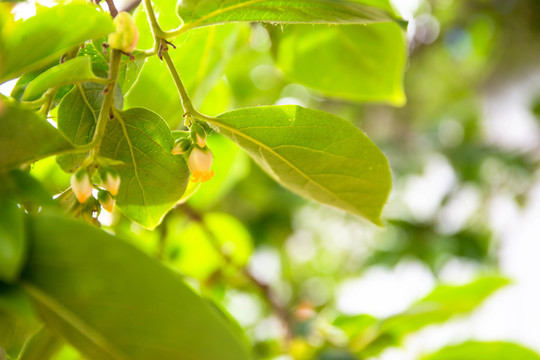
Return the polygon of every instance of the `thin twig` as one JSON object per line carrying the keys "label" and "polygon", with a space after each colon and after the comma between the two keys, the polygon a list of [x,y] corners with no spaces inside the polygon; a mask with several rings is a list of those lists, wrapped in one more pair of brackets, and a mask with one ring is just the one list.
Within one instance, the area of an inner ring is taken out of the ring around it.
{"label": "thin twig", "polygon": [[108,6],[110,14],[114,19],[117,16],[118,12],[118,11],[115,5],[113,0],[105,0]]}
{"label": "thin twig", "polygon": [[239,271],[262,293],[263,297],[276,316],[277,316],[285,330],[285,337],[288,343],[293,339],[293,327],[291,317],[289,313],[271,287],[267,284],[259,280],[247,267],[236,264],[230,255],[226,254],[223,250],[215,234],[208,226],[200,214],[186,204],[182,204],[178,208],[182,209],[185,214],[193,221],[198,223],[209,239],[214,248],[227,264],[233,266]]}

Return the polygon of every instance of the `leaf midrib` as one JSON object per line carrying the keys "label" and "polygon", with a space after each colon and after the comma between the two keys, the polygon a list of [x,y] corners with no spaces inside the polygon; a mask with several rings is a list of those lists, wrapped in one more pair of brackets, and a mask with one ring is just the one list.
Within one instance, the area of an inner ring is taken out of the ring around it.
{"label": "leaf midrib", "polygon": [[88,339],[100,349],[109,354],[113,358],[119,360],[129,360],[129,357],[116,348],[88,324],[74,314],[68,309],[49,296],[46,292],[26,281],[22,281],[22,285],[38,303],[46,307],[55,314],[60,317]]}
{"label": "leaf midrib", "polygon": [[133,151],[133,146],[127,132],[126,125],[121,115],[117,111],[116,116],[121,126],[124,136],[128,145],[133,164],[133,166],[135,177],[138,183],[140,188],[143,201],[144,208],[146,212],[148,218],[151,218],[150,211],[149,213],[145,192],[138,174],[137,161],[136,163],[135,155]]}
{"label": "leaf midrib", "polygon": [[257,140],[242,132],[219,121],[219,119],[212,119],[213,123],[233,133],[242,137],[247,140],[252,142],[263,148],[281,160],[308,181],[314,184],[322,190],[325,191],[335,198],[346,208],[352,207],[358,212],[364,215],[362,211],[352,204],[345,201],[334,192],[314,180],[285,158],[274,150],[273,148]]}

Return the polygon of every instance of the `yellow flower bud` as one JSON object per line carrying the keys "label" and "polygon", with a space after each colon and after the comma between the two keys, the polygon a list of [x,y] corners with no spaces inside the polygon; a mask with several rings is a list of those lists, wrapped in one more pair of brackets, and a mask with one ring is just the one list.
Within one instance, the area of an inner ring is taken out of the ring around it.
{"label": "yellow flower bud", "polygon": [[100,190],[98,193],[98,200],[101,205],[105,210],[109,212],[113,212],[115,204],[115,200],[111,194],[108,191],[104,190]]}
{"label": "yellow flower bud", "polygon": [[211,168],[213,159],[213,156],[210,150],[205,151],[197,147],[195,147],[190,153],[188,159],[188,165],[192,175],[191,181],[199,181],[204,182],[210,180],[214,176],[214,172]]}
{"label": "yellow flower bud", "polygon": [[174,155],[180,155],[184,154],[188,152],[192,145],[192,141],[188,138],[184,138],[176,141],[174,146],[171,152]]}
{"label": "yellow flower bud", "polygon": [[93,186],[90,180],[90,176],[88,172],[84,169],[80,169],[71,176],[70,182],[72,190],[77,199],[80,203],[84,203],[92,196],[92,192]]}
{"label": "yellow flower bud", "polygon": [[117,14],[113,21],[115,26],[116,32],[109,34],[108,42],[111,48],[120,50],[126,53],[131,53],[136,47],[139,37],[139,32],[135,22],[132,17],[128,12],[122,11]]}
{"label": "yellow flower bud", "polygon": [[198,123],[194,122],[191,127],[190,131],[192,139],[200,148],[204,148],[206,145],[207,134],[203,127]]}

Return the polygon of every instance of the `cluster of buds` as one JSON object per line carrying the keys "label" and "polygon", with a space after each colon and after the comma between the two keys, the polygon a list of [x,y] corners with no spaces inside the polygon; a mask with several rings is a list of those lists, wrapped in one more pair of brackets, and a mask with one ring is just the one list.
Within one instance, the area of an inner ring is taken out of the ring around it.
{"label": "cluster of buds", "polygon": [[[115,201],[115,197],[118,193],[120,182],[120,178],[117,172],[113,169],[101,167],[99,171],[99,175],[101,180],[101,187],[98,191],[97,200],[105,210],[112,212],[114,209]],[[92,212],[95,212],[96,199],[92,197],[92,192],[94,185],[92,182],[90,173],[88,172],[86,168],[81,168],[73,174],[70,181],[72,190],[78,202],[85,205],[85,207],[92,207]]]}
{"label": "cluster of buds", "polygon": [[190,131],[176,141],[171,154],[178,155],[183,155],[187,157],[187,163],[192,176],[190,180],[194,182],[205,182],[213,178],[214,172],[211,168],[213,160],[213,155],[207,145],[207,135],[205,129],[198,122],[193,121],[190,127]]}

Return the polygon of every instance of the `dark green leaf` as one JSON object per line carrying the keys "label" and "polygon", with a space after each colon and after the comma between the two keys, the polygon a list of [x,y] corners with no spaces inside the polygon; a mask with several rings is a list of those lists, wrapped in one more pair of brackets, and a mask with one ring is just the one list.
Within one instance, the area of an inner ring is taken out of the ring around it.
{"label": "dark green leaf", "polygon": [[18,359],[20,353],[24,345],[31,336],[39,327],[39,322],[38,322],[28,297],[19,285],[8,285],[4,283],[0,283],[0,347],[3,347],[6,351],[8,359]]}
{"label": "dark green leaf", "polygon": [[350,1],[340,0],[182,0],[178,6],[178,13],[184,22],[185,27],[192,28],[221,23],[238,21],[280,23],[316,23],[339,24],[363,24],[376,22],[399,21],[389,9],[387,0]]}
{"label": "dark green leaf", "polygon": [[406,42],[403,32],[396,24],[386,23],[367,26],[316,26],[299,25],[285,29],[279,42],[277,60],[285,75],[292,80],[316,90],[328,96],[358,101],[381,101],[403,106],[405,99],[403,88],[403,75],[407,57]]}
{"label": "dark green leaf", "polygon": [[40,159],[72,148],[72,145],[51,125],[44,119],[32,111],[3,103],[0,103],[0,170],[15,167],[23,164],[32,162]]}
{"label": "dark green leaf", "polygon": [[221,133],[235,141],[248,152],[260,166],[276,180],[289,189],[303,196],[347,211],[365,218],[376,224],[381,225],[381,213],[391,189],[391,176],[387,159],[363,132],[350,123],[334,115],[316,110],[307,109],[297,106],[269,106],[237,110],[220,115],[217,124]]}
{"label": "dark green leaf", "polygon": [[38,98],[47,89],[84,81],[89,81],[97,79],[92,70],[91,65],[91,58],[84,56],[86,57],[78,57],[53,67],[40,74],[27,86],[23,96],[23,100],[33,100]]}
{"label": "dark green leaf", "polygon": [[502,342],[481,342],[471,341],[459,345],[451,346],[444,348],[433,354],[422,358],[424,360],[478,360],[482,359],[497,360],[540,360],[540,356],[533,351],[517,344]]}
{"label": "dark green leaf", "polygon": [[154,228],[160,223],[163,217],[181,198],[186,188],[189,177],[189,172],[183,156],[172,156],[171,151],[174,144],[170,129],[160,116],[143,108],[136,108],[121,112],[117,112],[114,120],[107,125],[106,134],[101,145],[100,156],[120,161],[122,165],[114,166],[120,175],[122,181],[117,198],[117,204],[125,215],[134,221],[148,228]]}
{"label": "dark green leaf", "polygon": [[[128,244],[98,229],[75,221],[53,216],[37,216],[32,218],[30,231],[31,250],[27,267],[24,273],[24,286],[35,302],[47,325],[70,342],[89,359],[104,360],[192,359],[219,360],[241,360],[249,358],[242,339],[236,334],[231,325],[204,300],[198,296],[174,273]],[[72,234],[77,234],[77,241],[73,241]]]}
{"label": "dark green leaf", "polygon": [[0,280],[10,282],[14,282],[18,277],[26,258],[27,247],[24,226],[24,222],[22,210],[15,203],[8,198],[4,197],[0,199]]}
{"label": "dark green leaf", "polygon": [[2,66],[0,72],[0,83],[20,75],[25,72],[37,69],[45,65],[54,58],[59,57],[70,48],[78,46],[89,39],[104,36],[115,30],[110,17],[107,13],[98,11],[94,6],[79,4],[69,4],[55,7],[41,11],[35,16],[25,21],[19,21],[3,29],[2,34],[3,49],[0,53],[0,62]]}
{"label": "dark green leaf", "polygon": [[53,203],[52,197],[38,180],[26,172],[16,169],[0,174],[0,197],[11,197],[14,201],[25,204],[32,203],[39,205],[52,205]]}

